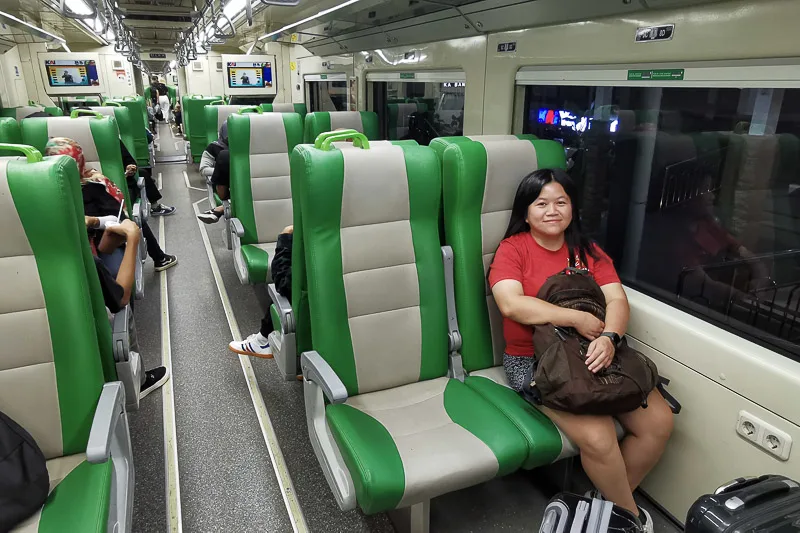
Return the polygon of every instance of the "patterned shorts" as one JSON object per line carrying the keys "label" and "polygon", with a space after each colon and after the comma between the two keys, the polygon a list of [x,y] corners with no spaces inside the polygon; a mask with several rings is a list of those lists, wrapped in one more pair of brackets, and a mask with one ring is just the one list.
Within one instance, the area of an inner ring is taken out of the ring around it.
{"label": "patterned shorts", "polygon": [[514,356],[503,354],[503,364],[509,385],[515,391],[520,392],[527,377],[531,375],[534,362],[534,357]]}

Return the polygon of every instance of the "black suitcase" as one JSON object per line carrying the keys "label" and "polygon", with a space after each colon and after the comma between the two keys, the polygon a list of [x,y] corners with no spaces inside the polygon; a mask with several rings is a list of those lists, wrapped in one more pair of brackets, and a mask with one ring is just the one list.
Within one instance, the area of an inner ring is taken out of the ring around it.
{"label": "black suitcase", "polygon": [[687,514],[685,533],[754,533],[758,532],[783,533],[800,531],[800,484],[788,478],[777,475],[764,475],[759,477],[739,478],[717,489],[714,494],[702,496],[693,505]]}
{"label": "black suitcase", "polygon": [[560,493],[551,499],[545,510],[539,533],[639,533],[643,530],[640,522],[632,513],[615,505],[611,502],[598,499],[592,499],[569,493]]}

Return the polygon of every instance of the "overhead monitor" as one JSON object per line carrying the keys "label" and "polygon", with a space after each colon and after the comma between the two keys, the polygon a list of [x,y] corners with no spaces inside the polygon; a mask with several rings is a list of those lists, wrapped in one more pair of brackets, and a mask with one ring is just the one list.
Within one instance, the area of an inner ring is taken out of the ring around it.
{"label": "overhead monitor", "polygon": [[275,77],[276,65],[274,56],[223,55],[224,91],[226,95],[256,96],[261,95],[275,95],[277,91]]}
{"label": "overhead monitor", "polygon": [[51,53],[45,54],[39,53],[39,59],[41,70],[44,80],[45,91],[50,95],[65,96],[63,95],[72,95],[99,94],[104,91],[102,70],[97,54],[85,53]]}

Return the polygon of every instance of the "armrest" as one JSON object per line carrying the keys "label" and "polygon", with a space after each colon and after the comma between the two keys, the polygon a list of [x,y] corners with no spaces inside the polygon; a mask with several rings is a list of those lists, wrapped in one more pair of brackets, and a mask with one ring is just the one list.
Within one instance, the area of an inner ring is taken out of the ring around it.
{"label": "armrest", "polygon": [[293,312],[290,301],[278,292],[274,284],[269,284],[267,288],[269,296],[276,307],[278,311],[282,328],[282,333],[286,334],[293,333],[295,330]]}
{"label": "armrest", "polygon": [[448,327],[449,349],[451,353],[460,350],[462,342],[457,320],[454,291],[453,252],[451,246],[441,246],[444,269],[446,296],[446,304],[448,320]]}
{"label": "armrest", "polygon": [[222,200],[222,203],[224,211],[223,214],[225,219],[228,221],[232,219],[232,212],[231,207],[230,200]]}
{"label": "armrest", "polygon": [[124,412],[125,398],[124,388],[121,382],[104,383],[97,406],[90,431],[86,452],[88,462],[96,464],[105,462],[110,458],[112,437],[118,422]]}
{"label": "armrest", "polygon": [[119,363],[124,362],[129,360],[130,348],[130,336],[129,327],[131,312],[130,305],[126,305],[124,308],[114,315],[112,325],[113,353],[115,362]]}
{"label": "armrest", "polygon": [[345,386],[338,376],[326,361],[315,351],[303,352],[301,356],[301,367],[304,378],[318,385],[330,403],[344,403],[348,398],[348,394]]}
{"label": "armrest", "polygon": [[243,237],[245,232],[243,226],[241,222],[238,218],[230,218],[230,225],[233,231],[239,238]]}
{"label": "armrest", "polygon": [[141,229],[142,225],[142,217],[141,200],[137,200],[132,207],[132,219]]}

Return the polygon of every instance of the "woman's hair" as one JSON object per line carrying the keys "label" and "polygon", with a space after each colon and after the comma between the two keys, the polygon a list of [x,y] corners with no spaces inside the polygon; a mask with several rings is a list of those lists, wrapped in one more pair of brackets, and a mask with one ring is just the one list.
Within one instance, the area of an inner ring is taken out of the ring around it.
{"label": "woman's hair", "polygon": [[81,146],[75,141],[71,139],[63,137],[54,137],[49,140],[45,147],[45,156],[67,155],[76,161],[81,179],[83,182],[85,171],[85,158]]}
{"label": "woman's hair", "polygon": [[577,253],[582,263],[586,265],[588,255],[596,260],[596,255],[590,239],[584,235],[581,227],[579,214],[580,208],[577,187],[568,173],[560,169],[538,169],[525,177],[519,185],[515,195],[509,223],[503,239],[517,234],[530,231],[530,227],[526,220],[529,206],[539,197],[544,187],[548,184],[554,182],[561,185],[569,198],[572,206],[572,220],[564,232],[564,236],[568,247],[573,253]]}

